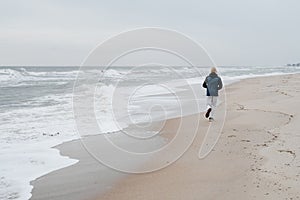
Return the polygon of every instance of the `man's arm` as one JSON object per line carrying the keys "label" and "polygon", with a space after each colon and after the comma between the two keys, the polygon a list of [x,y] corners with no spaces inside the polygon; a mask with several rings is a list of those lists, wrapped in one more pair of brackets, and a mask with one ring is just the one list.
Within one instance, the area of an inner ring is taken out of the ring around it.
{"label": "man's arm", "polygon": [[205,79],[202,85],[202,87],[207,88],[206,79]]}

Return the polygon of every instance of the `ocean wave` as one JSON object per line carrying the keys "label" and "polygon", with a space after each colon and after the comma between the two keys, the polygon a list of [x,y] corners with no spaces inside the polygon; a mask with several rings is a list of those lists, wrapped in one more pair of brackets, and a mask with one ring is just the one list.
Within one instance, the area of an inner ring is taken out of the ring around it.
{"label": "ocean wave", "polygon": [[[122,105],[123,105],[121,101],[125,99],[119,96],[122,95],[118,93],[118,91],[115,86],[111,85],[100,84],[96,89],[95,94],[95,99],[94,103],[95,109],[95,113],[96,117],[100,130],[101,133],[107,133],[119,131],[127,127],[128,125],[124,122],[123,122],[119,119],[125,114],[123,110],[122,109]],[[118,103],[116,104],[113,102],[114,98],[118,99]]]}
{"label": "ocean wave", "polygon": [[119,71],[112,69],[107,69],[109,70],[105,70],[103,73],[104,78],[105,77],[116,78],[120,78],[125,75],[126,75],[126,72]]}
{"label": "ocean wave", "polygon": [[74,70],[74,71],[59,72],[53,71],[28,71],[24,68],[13,69],[11,68],[0,68],[0,81],[1,87],[8,86],[14,86],[19,85],[17,86],[28,85],[33,85],[37,83],[35,82],[39,82],[56,81],[63,81],[75,79],[77,75],[78,71]]}
{"label": "ocean wave", "polygon": [[22,80],[24,76],[22,73],[22,72],[16,70],[10,69],[0,69],[0,81],[6,82],[14,80]]}

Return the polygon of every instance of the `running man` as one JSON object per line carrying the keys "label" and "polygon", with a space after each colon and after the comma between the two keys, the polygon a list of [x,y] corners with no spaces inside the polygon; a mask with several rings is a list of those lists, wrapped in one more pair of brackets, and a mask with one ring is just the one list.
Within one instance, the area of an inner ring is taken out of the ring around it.
{"label": "running man", "polygon": [[205,115],[205,117],[209,119],[210,122],[214,120],[214,115],[217,104],[218,96],[218,92],[221,88],[222,90],[223,84],[221,79],[217,74],[217,69],[214,67],[211,68],[211,73],[207,76],[202,86],[208,90],[206,90],[207,102],[207,111]]}

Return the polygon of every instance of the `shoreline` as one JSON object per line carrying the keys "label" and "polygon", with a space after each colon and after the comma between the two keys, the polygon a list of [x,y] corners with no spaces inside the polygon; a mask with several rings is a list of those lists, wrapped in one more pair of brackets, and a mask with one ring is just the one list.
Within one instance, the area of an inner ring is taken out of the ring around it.
{"label": "shoreline", "polygon": [[[112,188],[105,188],[108,190],[100,199],[104,198],[107,199],[113,198],[112,199],[119,197],[117,198],[122,198],[126,199],[125,196],[118,196],[116,197],[111,194],[127,194],[128,191],[129,193],[128,188],[127,188],[121,185],[129,185],[132,183],[130,182],[140,181],[142,180],[140,180],[143,175],[126,175],[126,178],[124,179],[119,179],[122,175],[119,174],[113,171],[109,178],[108,176],[107,179],[115,179],[111,177],[114,177],[118,180],[118,183]],[[227,94],[229,92],[234,92],[235,90],[239,90],[235,87],[238,85],[244,84],[242,83],[245,82],[253,82],[253,78],[255,80],[263,79],[264,78],[268,79],[272,79],[272,77],[277,77],[275,78],[279,79],[290,76],[297,77],[299,77],[299,75],[295,74],[297,75],[289,75],[271,76],[261,77],[255,78],[257,77],[240,80],[235,84],[233,85],[226,86],[226,90]],[[68,169],[79,164],[76,164],[66,168],[65,168],[52,172],[49,174],[45,176],[43,176],[34,181],[32,181],[35,185],[35,183],[40,181],[41,180],[49,178],[51,175],[53,178],[53,174],[59,174],[58,172],[62,170],[65,172],[70,174],[70,169]],[[68,153],[65,154],[64,151],[68,152],[68,149],[69,147],[75,144],[67,144],[73,142],[67,142],[58,146],[59,149],[62,148],[61,154],[62,154],[69,156]],[[246,141],[250,140],[248,139],[242,139],[245,141],[239,141],[244,145],[245,145],[241,150],[247,152],[250,147],[247,147],[248,143],[251,143]],[[170,169],[167,169],[173,167],[171,168],[176,168],[177,163],[181,162],[180,161],[180,158],[179,161],[167,168],[160,171],[163,171],[158,173],[158,174],[161,173],[163,174]],[[241,105],[232,105],[234,109],[241,111],[246,111],[245,108],[245,106],[241,107]],[[249,166],[248,165],[248,162],[247,164],[248,158],[241,163],[239,163],[245,167]],[[89,198],[94,199],[100,194],[96,194],[99,192],[95,192],[92,196],[91,194]],[[227,137],[230,139],[237,139],[238,137],[239,136],[228,135]],[[258,161],[256,158],[256,163],[258,163],[261,161],[267,162],[264,157],[262,160],[260,156]],[[47,193],[42,195],[44,199],[49,199],[49,193],[48,195]],[[131,191],[134,189],[131,186],[130,191],[130,193],[133,195],[140,195],[142,194],[137,194]],[[91,163],[92,161],[89,160],[89,158],[82,154],[81,156],[83,156],[86,160],[87,161]],[[168,119],[170,120],[165,120],[170,123],[172,128],[172,124],[171,122],[175,120],[176,122],[176,119]],[[257,155],[255,156],[258,157],[258,153],[259,151],[255,152],[249,152],[253,155]],[[220,156],[222,152],[217,151],[217,154],[215,151],[211,153],[214,154],[216,154]],[[262,171],[257,169],[256,165],[252,165],[254,166],[254,170],[253,173],[257,171]],[[217,162],[211,158],[207,158],[210,160],[207,162]],[[85,195],[82,196],[82,198],[86,198],[87,192],[88,191],[84,191]],[[35,188],[34,186],[33,195],[33,199],[35,199]],[[94,165],[94,169],[93,172],[95,172],[95,168],[104,170],[102,169],[104,168],[95,167]],[[77,192],[76,195],[74,196],[78,198],[76,199],[80,199],[80,194],[79,197]],[[76,168],[79,170],[77,167],[74,167],[73,168],[74,172],[76,172]],[[149,178],[150,175],[145,175],[146,179]],[[246,158],[241,158],[237,155],[233,155],[236,156],[240,159],[244,159]],[[273,113],[272,113],[272,115],[268,117],[270,117],[277,115]],[[71,147],[71,151],[75,151],[73,147],[75,146]],[[84,159],[81,159],[78,163],[83,162]],[[119,192],[122,191],[124,191],[122,190],[127,191],[126,193]],[[239,132],[237,131],[231,130],[231,132]],[[115,182],[116,181],[112,181],[111,184],[114,184]],[[183,118],[187,118],[192,116],[187,116]],[[164,179],[159,181],[163,181],[162,182],[166,180],[167,179]],[[199,145],[194,146],[198,148],[199,148]],[[73,184],[69,182],[66,184],[71,184],[71,185]],[[251,190],[253,190],[256,188],[252,188],[251,186]],[[206,193],[202,191],[202,195]],[[278,118],[280,118],[281,115],[279,114]],[[230,155],[232,157],[233,157],[232,152]],[[155,176],[160,177],[161,175],[160,176],[156,175],[152,175]],[[259,145],[258,147],[257,145],[257,149],[260,147]],[[250,169],[250,172],[252,172],[252,169]],[[204,176],[206,174],[202,174],[203,177]],[[70,193],[73,191],[67,191]],[[255,111],[248,111],[251,112],[255,112]],[[126,182],[126,184],[122,183],[125,182]],[[53,199],[53,196],[50,198]],[[257,111],[256,112],[260,112],[261,111]],[[254,124],[252,125],[256,125],[258,124]],[[193,147],[194,143],[193,145],[190,147]],[[263,148],[265,146],[261,146]],[[207,168],[205,168],[206,170],[207,172]],[[48,186],[52,186],[50,185],[48,184]],[[252,106],[254,105],[249,104]],[[231,150],[231,152],[234,151],[232,150]],[[69,157],[73,158],[72,156]],[[248,109],[247,106],[246,109]],[[286,117],[285,115],[284,119]],[[255,139],[254,137],[253,141]],[[219,146],[219,144],[216,145]],[[212,155],[208,156],[211,157],[211,156]],[[174,167],[173,165],[174,165],[176,166]],[[217,170],[216,170],[217,172],[219,171]],[[155,171],[154,174],[156,174]],[[107,183],[110,181],[106,180],[108,181]],[[48,183],[44,184],[47,185],[47,184]],[[250,188],[246,189],[249,190],[249,189]],[[228,89],[229,91],[227,92]],[[243,148],[245,147],[246,149]],[[72,174],[72,169],[71,172]]]}

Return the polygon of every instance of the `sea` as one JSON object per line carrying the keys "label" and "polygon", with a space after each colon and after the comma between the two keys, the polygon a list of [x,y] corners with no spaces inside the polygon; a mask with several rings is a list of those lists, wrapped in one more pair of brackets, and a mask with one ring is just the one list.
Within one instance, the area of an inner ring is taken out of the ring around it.
{"label": "sea", "polygon": [[[174,67],[150,66],[137,67],[125,66],[102,67],[43,66],[0,66],[0,199],[15,199],[26,200],[31,197],[32,186],[30,182],[50,172],[75,164],[79,161],[62,155],[54,147],[65,142],[77,139],[84,136],[77,129],[74,114],[73,96],[75,90],[80,92],[73,86],[80,87],[84,94],[86,88],[94,89],[94,98],[95,116],[100,130],[95,134],[113,134],[133,124],[152,122],[201,112],[205,110],[205,91],[201,86],[204,79],[209,71],[209,67],[173,66]],[[300,67],[294,66],[219,66],[218,72],[226,86],[246,78],[287,74],[300,73]],[[86,82],[82,73],[97,81]],[[191,102],[197,102],[197,110],[189,106]],[[193,95],[180,95],[190,90]]]}

